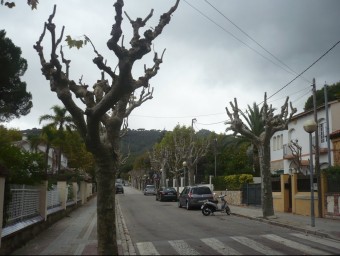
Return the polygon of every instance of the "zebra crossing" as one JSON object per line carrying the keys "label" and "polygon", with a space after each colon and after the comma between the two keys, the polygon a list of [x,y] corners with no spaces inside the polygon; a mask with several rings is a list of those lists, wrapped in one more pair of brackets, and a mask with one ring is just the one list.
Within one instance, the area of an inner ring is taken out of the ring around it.
{"label": "zebra crossing", "polygon": [[277,255],[335,255],[340,253],[340,242],[335,240],[297,233],[290,233],[289,238],[272,234],[265,234],[254,237],[240,236],[218,237],[184,240],[157,241],[149,242],[140,242],[136,243],[137,255],[223,255],[245,255],[254,254]]}

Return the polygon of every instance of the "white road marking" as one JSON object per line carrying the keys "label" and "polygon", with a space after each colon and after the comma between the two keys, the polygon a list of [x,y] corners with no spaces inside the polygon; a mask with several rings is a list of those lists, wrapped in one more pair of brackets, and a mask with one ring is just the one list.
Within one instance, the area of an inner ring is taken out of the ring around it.
{"label": "white road marking", "polygon": [[340,245],[339,241],[332,241],[328,239],[324,238],[319,238],[309,235],[307,235],[299,233],[294,233],[290,235],[292,235],[297,237],[300,238],[310,241],[314,242],[331,247],[335,248],[340,249]]}
{"label": "white road marking", "polygon": [[268,247],[262,244],[250,239],[246,237],[236,236],[231,237],[231,238],[240,243],[250,248],[266,255],[283,255],[283,253],[279,252]]}
{"label": "white road marking", "polygon": [[140,243],[136,243],[137,248],[138,248],[140,256],[141,255],[160,255],[152,243],[153,242],[142,242]]}
{"label": "white road marking", "polygon": [[185,241],[181,240],[172,240],[174,241],[169,241],[169,242],[174,249],[180,254],[178,255],[201,255],[196,250],[190,247]]}
{"label": "white road marking", "polygon": [[204,238],[200,240],[203,242],[214,250],[223,255],[243,255],[234,249],[224,244],[218,240],[214,238]]}
{"label": "white road marking", "polygon": [[288,247],[290,247],[300,251],[306,254],[311,255],[329,255],[329,253],[316,249],[310,247],[294,241],[289,240],[273,234],[266,234],[268,235],[263,235],[261,236],[271,240],[282,244]]}

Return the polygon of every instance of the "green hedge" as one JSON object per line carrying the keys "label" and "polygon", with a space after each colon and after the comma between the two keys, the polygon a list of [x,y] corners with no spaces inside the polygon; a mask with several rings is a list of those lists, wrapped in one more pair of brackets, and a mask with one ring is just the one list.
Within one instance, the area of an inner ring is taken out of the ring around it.
{"label": "green hedge", "polygon": [[225,176],[226,188],[229,190],[240,190],[243,186],[244,184],[249,183],[253,183],[253,175],[249,174],[235,174],[237,175],[233,175]]}
{"label": "green hedge", "polygon": [[214,190],[218,191],[225,190],[226,188],[226,183],[224,177],[225,176],[216,176],[218,177],[213,177],[212,179],[212,183],[214,186]]}
{"label": "green hedge", "polygon": [[233,190],[240,190],[244,184],[249,183],[253,183],[253,175],[249,174],[235,174],[237,175],[233,175],[223,176],[213,177],[212,182],[214,186],[214,190],[226,190],[224,189]]}

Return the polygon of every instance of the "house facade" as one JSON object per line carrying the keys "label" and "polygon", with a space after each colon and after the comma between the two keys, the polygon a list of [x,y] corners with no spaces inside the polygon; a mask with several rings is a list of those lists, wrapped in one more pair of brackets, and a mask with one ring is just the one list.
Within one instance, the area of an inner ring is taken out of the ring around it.
{"label": "house facade", "polygon": [[[287,174],[300,173],[305,175],[309,175],[309,165],[310,153],[309,134],[304,129],[304,125],[307,120],[314,119],[314,111],[312,110],[295,115],[288,125],[288,129],[286,130],[275,133],[271,139],[271,172],[274,174]],[[325,106],[319,107],[317,110],[319,149],[320,155],[319,160],[321,169],[327,168],[330,160],[330,165],[340,164],[340,102],[336,101],[328,102],[329,137],[327,134],[327,119]],[[315,132],[312,135],[312,142],[315,146]],[[315,163],[314,154],[313,155],[313,163]],[[328,139],[330,140],[328,144]]]}
{"label": "house facade", "polygon": [[[25,151],[30,152],[39,152],[45,154],[47,145],[44,143],[39,143],[39,144],[36,148],[32,148],[30,141],[28,140],[26,135],[24,134],[23,133],[22,140],[15,142],[14,145]],[[58,155],[59,149],[51,146],[49,149],[48,156],[48,172],[49,174],[53,174],[57,173],[58,169]],[[62,153],[61,154],[61,165],[60,169],[67,169],[68,167],[68,160],[66,156]]]}

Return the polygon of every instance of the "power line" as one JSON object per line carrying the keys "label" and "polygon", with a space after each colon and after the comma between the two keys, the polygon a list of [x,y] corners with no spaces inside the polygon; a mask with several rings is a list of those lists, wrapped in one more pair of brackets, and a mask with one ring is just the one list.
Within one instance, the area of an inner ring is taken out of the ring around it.
{"label": "power line", "polygon": [[[283,65],[288,68],[291,72],[288,72],[295,75],[297,75],[297,72],[296,72],[292,69],[286,64],[269,51],[266,49],[259,43],[247,33],[237,25],[225,15],[214,6],[207,0],[204,1],[207,3],[216,11],[226,19],[238,29],[250,39],[266,52],[270,55],[276,60]],[[303,79],[310,83],[312,82],[303,77]],[[288,70],[283,69],[286,71]]]}
{"label": "power line", "polygon": [[[249,48],[257,53],[261,56],[269,61],[275,65],[280,67],[284,69],[286,71],[290,73],[290,72],[286,70],[282,67],[278,65],[271,60],[254,49],[247,44],[245,43],[230,32],[220,25],[213,20],[198,9],[184,0],[184,2],[188,4],[188,5],[214,24],[219,27],[224,31],[240,42],[245,45]],[[315,61],[312,64],[299,74],[295,76],[292,80],[280,89],[266,99],[269,99],[281,91],[293,82],[308,70],[326,55],[334,48],[340,43],[340,41],[339,41],[335,44],[327,51]],[[206,0],[204,0],[208,3],[217,11],[227,19],[234,25],[244,33],[255,42],[262,48],[276,59],[276,57],[269,52],[260,45],[245,32],[219,11],[214,7]],[[259,105],[263,103],[262,101]],[[277,61],[281,62],[280,60]]]}
{"label": "power line", "polygon": [[294,74],[290,71],[289,71],[281,66],[274,62],[270,59],[246,43],[244,42],[229,31],[227,30],[201,11],[189,3],[185,0],[183,1],[188,4],[188,5],[199,13],[204,17],[227,33],[235,39],[246,46],[253,51],[268,61],[280,68],[291,74]]}
{"label": "power line", "polygon": [[225,121],[221,121],[212,123],[201,123],[197,122],[197,124],[204,125],[213,125],[223,123],[228,120],[223,120]]}
{"label": "power line", "polygon": [[[339,41],[336,43],[328,50],[316,60],[309,66],[303,71],[288,83],[280,89],[273,94],[266,99],[268,99],[272,97],[281,91],[289,85],[294,81],[308,70],[320,60],[332,50],[340,43],[340,41]],[[259,103],[261,104],[264,102]]]}
{"label": "power line", "polygon": [[224,112],[218,112],[220,113],[204,114],[198,115],[182,116],[157,116],[141,115],[132,115],[130,116],[139,117],[154,118],[158,118],[163,119],[161,118],[168,119],[172,119],[187,118],[198,117],[211,116],[225,114]]}
{"label": "power line", "polygon": [[[291,95],[288,95],[290,98],[292,94],[293,95],[297,94],[301,92],[303,92],[307,90],[309,91],[307,93],[311,92],[310,91],[310,86],[306,87],[300,90],[290,94]],[[287,96],[285,96],[269,101],[269,103],[284,99],[287,97]],[[307,94],[305,92],[305,94],[303,96]],[[302,97],[301,95],[300,98]]]}
{"label": "power line", "polygon": [[[158,116],[140,115],[132,115],[130,116],[147,118],[164,119],[176,119],[185,118],[202,117],[219,115],[226,114],[226,112],[218,112],[220,113],[207,114],[199,115],[181,116]],[[205,123],[195,122],[195,124],[203,125],[206,126],[219,124],[224,123],[227,121],[229,121],[229,119],[226,120],[209,123]],[[297,94],[304,91],[310,87],[308,86],[298,91],[294,92],[289,95],[290,96]],[[309,90],[305,93],[301,96],[300,96],[298,100],[301,100],[302,97],[306,95],[311,91]],[[282,97],[271,101],[272,102],[277,101],[286,97]],[[242,110],[239,111],[243,112]]]}

